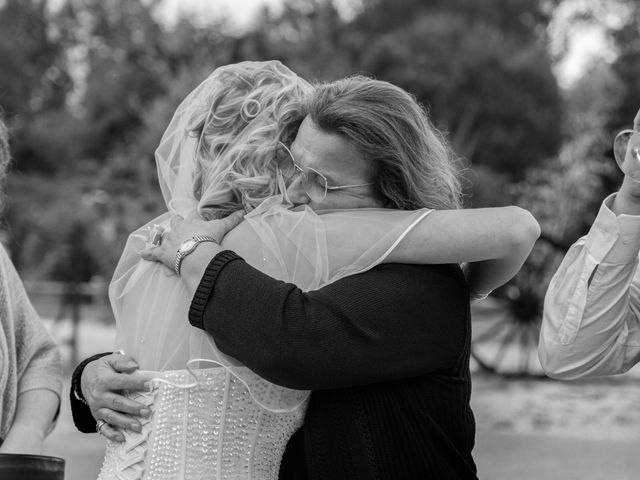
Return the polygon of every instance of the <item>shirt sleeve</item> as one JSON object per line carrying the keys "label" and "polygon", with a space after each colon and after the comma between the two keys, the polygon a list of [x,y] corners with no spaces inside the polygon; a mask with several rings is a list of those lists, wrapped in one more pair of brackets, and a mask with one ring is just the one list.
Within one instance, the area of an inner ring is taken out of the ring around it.
{"label": "shirt sleeve", "polygon": [[341,279],[316,291],[303,292],[294,285],[273,279],[250,266],[232,252],[227,251],[219,253],[210,263],[192,302],[189,318],[192,325],[211,334],[221,351],[236,358],[267,380],[291,388],[307,390],[338,388],[400,379],[451,368],[462,356],[469,329],[469,294],[459,267],[452,265],[427,266],[388,264],[378,266],[367,272]]}
{"label": "shirt sleeve", "polygon": [[640,249],[640,216],[616,215],[610,210],[615,194],[605,200],[587,236],[580,239],[571,247],[549,285],[545,300],[539,348],[540,361],[546,372],[554,378],[567,379],[623,373],[640,360],[640,279],[637,274],[638,256]]}

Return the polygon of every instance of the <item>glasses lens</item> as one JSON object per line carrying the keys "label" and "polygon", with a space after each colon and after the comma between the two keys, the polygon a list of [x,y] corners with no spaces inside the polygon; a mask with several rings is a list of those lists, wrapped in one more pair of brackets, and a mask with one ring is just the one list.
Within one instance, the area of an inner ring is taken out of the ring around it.
{"label": "glasses lens", "polygon": [[618,165],[624,174],[636,181],[640,181],[640,133],[632,130],[626,130],[621,132],[615,137],[613,149],[615,158]]}
{"label": "glasses lens", "polygon": [[282,173],[285,180],[292,178],[296,174],[296,169],[293,160],[289,151],[285,146],[279,143],[276,149],[276,160],[278,167]]}
{"label": "glasses lens", "polygon": [[304,188],[310,199],[316,202],[322,202],[326,196],[327,188],[327,181],[325,177],[311,168],[307,168],[305,171],[305,179]]}

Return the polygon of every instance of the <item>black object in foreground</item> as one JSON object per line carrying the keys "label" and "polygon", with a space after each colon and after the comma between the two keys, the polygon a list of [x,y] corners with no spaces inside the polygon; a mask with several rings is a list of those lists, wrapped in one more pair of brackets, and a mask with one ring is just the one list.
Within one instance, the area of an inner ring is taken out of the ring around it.
{"label": "black object in foreground", "polygon": [[26,479],[33,480],[64,480],[65,460],[61,458],[49,456],[22,454],[0,454],[0,478],[3,480],[22,480]]}

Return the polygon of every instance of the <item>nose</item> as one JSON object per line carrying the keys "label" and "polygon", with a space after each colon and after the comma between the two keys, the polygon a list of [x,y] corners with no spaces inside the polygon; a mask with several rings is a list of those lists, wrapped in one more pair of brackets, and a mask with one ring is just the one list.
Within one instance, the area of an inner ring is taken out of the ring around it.
{"label": "nose", "polygon": [[297,205],[307,204],[311,201],[304,188],[303,175],[296,175],[291,181],[286,191],[288,197],[292,204]]}

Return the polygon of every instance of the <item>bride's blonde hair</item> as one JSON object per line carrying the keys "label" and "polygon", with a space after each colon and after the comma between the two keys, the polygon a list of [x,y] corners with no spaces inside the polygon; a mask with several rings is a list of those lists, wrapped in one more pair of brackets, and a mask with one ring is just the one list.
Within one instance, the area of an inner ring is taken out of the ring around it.
{"label": "bride's blonde hair", "polygon": [[198,203],[198,211],[205,218],[221,217],[241,208],[251,210],[266,198],[278,193],[274,153],[278,140],[288,144],[293,141],[302,118],[301,100],[311,91],[311,85],[277,61],[262,62],[241,62],[216,69],[209,78],[203,98],[197,98],[198,105],[189,121],[189,135],[199,139],[195,154],[196,164],[193,173],[193,194]]}

